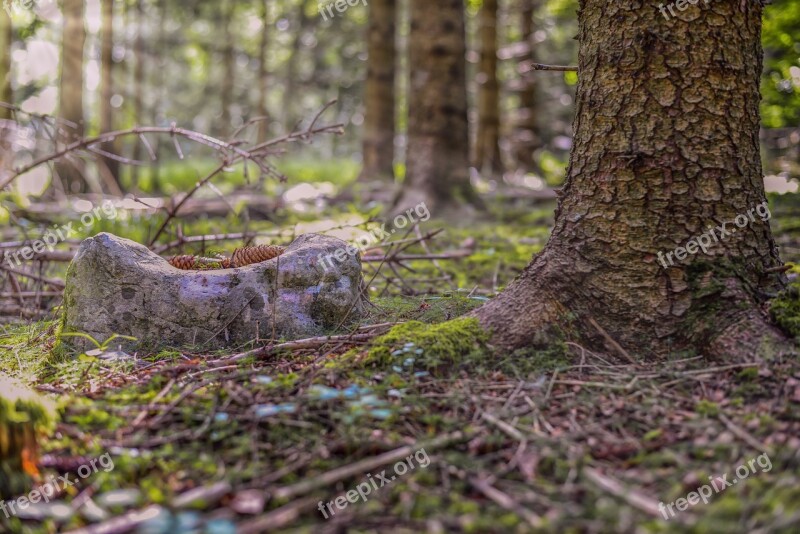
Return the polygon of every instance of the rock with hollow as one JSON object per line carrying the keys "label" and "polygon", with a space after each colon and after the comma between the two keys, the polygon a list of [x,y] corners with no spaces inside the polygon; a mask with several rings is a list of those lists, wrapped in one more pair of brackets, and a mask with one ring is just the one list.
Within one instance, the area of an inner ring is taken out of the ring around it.
{"label": "rock with hollow", "polygon": [[200,350],[241,347],[249,343],[266,344],[272,340],[295,339],[320,335],[336,327],[359,318],[364,310],[361,263],[358,254],[344,254],[349,245],[339,239],[315,234],[298,237],[278,258],[241,268],[182,272],[142,245],[107,233],[102,233],[83,242],[67,273],[62,334],[63,343],[80,350],[95,348],[90,338],[71,335],[77,333],[86,334],[101,344],[114,335],[134,337],[136,341],[117,338],[110,345],[131,349],[193,348]]}

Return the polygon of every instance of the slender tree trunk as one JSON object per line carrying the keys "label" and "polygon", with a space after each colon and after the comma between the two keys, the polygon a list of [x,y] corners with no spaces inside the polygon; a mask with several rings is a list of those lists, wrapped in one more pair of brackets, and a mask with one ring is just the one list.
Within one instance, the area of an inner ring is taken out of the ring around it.
{"label": "slender tree trunk", "polygon": [[[264,0],[261,2],[262,14],[263,32],[261,38],[259,53],[259,68],[258,79],[260,84],[258,93],[259,97],[258,108],[258,117],[268,117],[268,106],[267,108],[269,85],[268,55],[269,49],[270,30],[269,13],[269,0]],[[259,124],[258,131],[258,143],[267,140],[269,122],[264,120]]]}
{"label": "slender tree trunk", "polygon": [[223,78],[221,88],[221,104],[222,108],[220,132],[224,137],[233,132],[234,128],[232,124],[231,109],[234,98],[235,77],[236,73],[235,66],[235,47],[234,36],[232,30],[232,20],[234,15],[235,3],[233,0],[225,0],[222,5],[223,44],[224,48],[222,62],[223,60]]}
{"label": "slender tree trunk", "polygon": [[478,169],[487,173],[491,176],[502,174],[503,168],[499,144],[500,126],[500,116],[499,105],[500,93],[497,73],[498,65],[498,38],[497,34],[498,14],[498,0],[484,0],[478,16],[480,48],[480,61],[477,81],[479,89],[478,98],[478,128],[475,149],[475,165]]}
{"label": "slender tree trunk", "polygon": [[363,136],[363,166],[359,181],[394,182],[395,102],[396,62],[396,28],[397,6],[396,0],[373,0],[369,6],[368,51],[367,74],[365,90],[365,120]]}
{"label": "slender tree trunk", "polygon": [[[535,76],[535,72],[533,76],[529,75],[520,81],[524,84],[519,93],[520,101],[520,115],[514,136],[515,142],[516,163],[520,170],[530,170],[537,169],[534,153],[541,143],[536,114],[537,102]],[[521,33],[528,47],[528,51],[523,59],[526,64],[534,61],[534,44],[533,35],[535,30],[533,18],[535,10],[535,0],[522,0],[521,21]]]}
{"label": "slender tree trunk", "polygon": [[305,2],[300,2],[297,11],[297,28],[291,48],[291,54],[287,62],[285,78],[285,88],[283,96],[283,110],[284,114],[283,119],[286,130],[290,131],[296,126],[297,118],[294,103],[297,99],[296,89],[297,83],[297,64],[302,47],[302,39],[309,21],[309,18],[305,10]]}
{"label": "slender tree trunk", "polygon": [[[113,51],[114,33],[113,29],[114,13],[114,0],[102,0],[102,31],[101,54],[101,86],[100,109],[100,132],[108,132],[114,130],[114,111],[111,102],[114,93],[113,78],[114,65],[113,58]],[[107,157],[102,159],[104,165],[111,178],[119,186],[119,162]],[[117,151],[113,142],[103,144],[102,149],[106,152],[116,155]]]}
{"label": "slender tree trunk", "polygon": [[[5,102],[9,104],[13,104],[13,97],[11,81],[11,50],[13,39],[13,30],[10,18],[7,12],[3,9],[0,13],[0,102]],[[10,111],[4,108],[0,108],[0,119],[9,119],[11,115]]]}
{"label": "slender tree trunk", "polygon": [[[718,2],[713,9],[691,5],[686,13],[667,21],[657,8],[629,0],[581,0],[579,15],[579,82],[572,154],[553,233],[545,249],[505,292],[475,313],[494,334],[496,344],[507,348],[534,347],[559,337],[596,345],[609,337],[638,358],[693,348],[717,357],[749,357],[779,346],[784,340],[763,315],[762,304],[785,283],[783,277],[766,271],[781,264],[768,222],[761,219],[765,198],[759,151],[759,84],[762,67],[760,2]],[[697,247],[702,238],[707,253]],[[676,246],[687,249],[676,256]]]}
{"label": "slender tree trunk", "polygon": [[[146,27],[146,22],[144,6],[144,0],[136,0],[135,9],[136,15],[133,17],[137,24],[134,46],[135,63],[133,71],[134,78],[133,83],[133,109],[134,122],[139,125],[143,124],[144,118],[144,108],[146,65],[147,63],[144,32]],[[134,140],[132,159],[140,161],[142,158],[144,148],[140,140]],[[132,166],[130,170],[133,184],[138,184],[139,171],[138,166]]]}
{"label": "slender tree trunk", "polygon": [[[84,125],[83,88],[84,82],[83,69],[84,49],[86,38],[86,31],[84,21],[84,0],[63,0],[64,24],[62,42],[62,54],[59,115],[62,120],[72,123],[75,127],[61,126],[61,143],[68,143],[84,136]],[[63,158],[55,165],[56,171],[67,191],[74,192],[84,192],[88,184],[80,169],[78,160]]]}
{"label": "slender tree trunk", "polygon": [[411,20],[409,55],[410,78],[409,99],[407,174],[402,193],[395,204],[394,211],[401,211],[424,201],[432,211],[455,207],[468,203],[479,204],[478,199],[470,183],[469,162],[469,140],[467,112],[465,11],[462,0],[437,0],[434,4],[427,0],[410,0]]}

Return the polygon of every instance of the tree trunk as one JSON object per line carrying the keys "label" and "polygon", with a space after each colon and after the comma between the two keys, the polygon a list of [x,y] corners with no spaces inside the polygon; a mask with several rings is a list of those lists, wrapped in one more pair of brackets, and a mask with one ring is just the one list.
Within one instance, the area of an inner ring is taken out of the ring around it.
{"label": "tree trunk", "polygon": [[[11,81],[11,50],[13,39],[13,29],[10,18],[6,10],[3,9],[0,13],[0,102],[5,102],[9,104],[13,104],[13,97]],[[11,111],[5,108],[0,108],[0,119],[7,119],[11,118]]]}
{"label": "tree trunk", "polygon": [[[539,148],[541,140],[536,117],[537,100],[536,93],[535,73],[520,80],[524,85],[519,92],[520,102],[520,118],[514,135],[515,143],[516,163],[518,168],[525,171],[538,170],[534,155],[535,150]],[[529,63],[534,61],[534,44],[533,35],[535,30],[533,20],[535,8],[535,0],[522,0],[521,23],[521,32],[524,40],[529,48],[522,63]]]}
{"label": "tree trunk", "polygon": [[469,162],[469,141],[467,112],[465,11],[462,0],[439,0],[433,3],[426,0],[410,0],[411,24],[409,39],[409,62],[410,72],[407,164],[407,175],[402,192],[395,204],[394,211],[403,210],[425,201],[430,209],[455,208],[465,203],[478,204],[478,199],[470,183]]}
{"label": "tree trunk", "polygon": [[[64,24],[62,42],[62,55],[59,115],[62,120],[73,124],[69,126],[62,126],[60,140],[65,144],[80,138],[84,135],[83,86],[84,82],[83,71],[84,47],[86,39],[86,31],[84,23],[84,0],[63,0]],[[78,159],[62,158],[55,166],[57,173],[68,192],[78,193],[86,191],[87,182],[80,169],[81,165]]]}
{"label": "tree trunk", "polygon": [[235,67],[235,48],[234,37],[231,26],[234,14],[235,4],[234,0],[226,0],[222,5],[223,44],[224,48],[222,61],[224,66],[222,83],[221,88],[221,103],[222,109],[220,129],[219,133],[223,138],[231,134],[235,128],[232,126],[231,108],[233,104],[234,97],[235,77],[236,72]]}
{"label": "tree trunk", "polygon": [[299,61],[299,56],[303,47],[302,39],[309,23],[309,18],[305,11],[306,2],[301,2],[297,9],[297,27],[291,47],[291,52],[286,66],[285,83],[283,98],[283,120],[286,131],[293,131],[297,125],[298,116],[295,113],[295,108],[294,103],[297,99],[297,65]]}
{"label": "tree trunk", "polygon": [[396,48],[395,44],[396,30],[397,4],[396,0],[373,0],[369,6],[368,50],[367,75],[365,91],[365,121],[363,135],[363,166],[359,180],[364,181],[394,182],[395,101]]}
{"label": "tree trunk", "polygon": [[[759,146],[759,85],[762,63],[760,2],[719,2],[712,9],[697,5],[667,21],[658,9],[630,1],[582,0],[579,15],[579,82],[572,154],[552,236],[545,248],[507,290],[475,314],[494,334],[497,345],[508,348],[533,347],[560,337],[589,344],[613,338],[623,350],[641,357],[696,349],[715,356],[753,356],[784,340],[763,315],[762,303],[786,282],[782,276],[765,272],[782,264],[768,224],[753,210],[765,201]],[[694,254],[667,257],[678,247],[688,247],[694,242]],[[707,252],[697,249],[702,235]]]}
{"label": "tree trunk", "polygon": [[[101,54],[101,86],[100,109],[100,131],[104,133],[114,130],[113,124],[114,110],[111,104],[114,91],[113,82],[113,44],[114,34],[113,30],[114,10],[114,0],[102,0],[102,31]],[[112,158],[104,157],[102,160],[106,170],[109,174],[111,179],[119,186],[119,162]],[[102,150],[115,155],[117,151],[113,142],[102,144]]]}
{"label": "tree trunk", "polygon": [[498,0],[484,0],[478,16],[480,48],[480,60],[477,81],[479,90],[478,95],[478,128],[475,149],[475,166],[489,176],[496,176],[502,174],[503,168],[499,145],[500,125],[500,116],[499,105],[500,93],[497,73],[498,65],[498,39],[497,32]]}
{"label": "tree trunk", "polygon": [[[146,20],[144,6],[144,0],[135,0],[135,17],[131,17],[136,21],[136,35],[134,43],[134,49],[135,63],[133,71],[134,78],[133,83],[133,112],[134,122],[139,125],[143,125],[144,115],[145,82],[146,70],[146,54],[144,33],[146,26]],[[136,161],[142,161],[144,147],[139,139],[134,141],[132,159]],[[136,165],[130,167],[132,182],[135,187],[138,183],[139,169]],[[157,194],[158,188],[153,186],[153,192]]]}
{"label": "tree trunk", "polygon": [[[258,116],[263,118],[268,116],[268,109],[267,104],[268,100],[269,80],[268,59],[270,30],[269,19],[269,0],[262,0],[262,16],[263,30],[259,52],[259,68],[258,79],[260,84],[258,94]],[[269,124],[267,120],[264,120],[259,123],[258,130],[258,137],[257,142],[267,141]]]}

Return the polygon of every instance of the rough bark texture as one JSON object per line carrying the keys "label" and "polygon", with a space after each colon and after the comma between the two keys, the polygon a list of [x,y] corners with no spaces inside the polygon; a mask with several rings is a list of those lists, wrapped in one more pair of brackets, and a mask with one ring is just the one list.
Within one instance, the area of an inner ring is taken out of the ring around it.
{"label": "rough bark texture", "polygon": [[[636,1],[582,0],[579,15],[580,32],[579,77],[574,146],[552,236],[546,247],[509,289],[476,314],[495,334],[496,343],[509,348],[534,346],[559,334],[590,343],[602,340],[591,319],[631,353],[643,357],[692,347],[716,356],[746,355],[764,351],[782,338],[764,319],[761,305],[784,281],[763,271],[781,264],[768,224],[757,217],[742,229],[729,222],[765,201],[759,150],[759,83],[762,59],[760,39],[762,9],[758,2],[717,2],[692,6],[668,21],[652,4]],[[664,268],[657,254],[670,252],[724,222],[730,234],[708,248]]]}
{"label": "rough bark texture", "polygon": [[396,49],[395,44],[397,4],[396,0],[372,0],[369,5],[368,49],[367,76],[365,87],[365,118],[363,146],[363,166],[359,181],[377,181],[393,183],[394,178],[395,98]]}
{"label": "rough bark texture", "polygon": [[[84,48],[86,37],[86,31],[84,23],[84,0],[63,0],[64,25],[62,40],[62,54],[59,117],[74,124],[76,128],[62,127],[62,143],[68,143],[84,135],[83,85],[84,81],[83,70]],[[64,158],[57,163],[55,169],[68,191],[75,192],[85,192],[87,184],[75,161]]]}
{"label": "rough bark texture", "polygon": [[[114,93],[113,78],[114,65],[113,58],[113,47],[114,33],[113,29],[114,13],[114,0],[102,0],[102,31],[101,54],[101,87],[100,110],[100,132],[108,132],[113,130],[113,124],[114,111],[111,102]],[[111,178],[118,184],[119,162],[115,159],[105,157],[103,162]],[[101,146],[103,150],[113,154],[117,153],[116,147],[112,141]]]}
{"label": "rough bark texture", "polygon": [[[128,240],[104,233],[84,241],[67,273],[63,333],[88,333],[102,343],[114,334],[136,337],[138,342],[123,342],[123,346],[148,348],[192,346],[208,349],[237,346],[259,339],[310,337],[323,334],[324,330],[359,317],[362,313],[361,268],[359,255],[345,255],[343,260],[330,259],[349,245],[339,239],[313,234],[298,237],[278,258],[240,268],[203,271],[180,271],[143,246]],[[64,337],[65,342],[81,349],[94,348],[82,338]]]}
{"label": "rough bark texture", "polygon": [[[13,100],[11,81],[11,50],[13,35],[13,30],[10,18],[7,12],[3,9],[0,13],[0,101],[12,104]],[[11,113],[6,108],[0,108],[0,119],[7,119],[11,117]]]}
{"label": "rough bark texture", "polygon": [[477,81],[479,89],[478,100],[478,128],[475,147],[475,164],[478,169],[491,175],[497,175],[502,173],[503,168],[499,144],[500,128],[500,112],[499,108],[500,92],[497,73],[498,65],[498,41],[497,30],[498,0],[484,0],[478,16],[479,21],[480,61]]}
{"label": "rough bark texture", "polygon": [[476,197],[470,183],[469,166],[469,142],[467,113],[465,12],[462,0],[410,0],[411,24],[409,39],[409,63],[410,69],[407,174],[402,192],[395,205],[397,212],[425,201],[430,209],[439,211],[441,207],[456,206],[465,202],[476,202]]}

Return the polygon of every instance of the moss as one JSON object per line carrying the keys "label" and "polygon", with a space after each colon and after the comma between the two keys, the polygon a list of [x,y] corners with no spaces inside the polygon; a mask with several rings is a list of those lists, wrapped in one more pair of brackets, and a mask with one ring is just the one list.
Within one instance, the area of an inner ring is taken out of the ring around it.
{"label": "moss", "polygon": [[695,408],[696,412],[701,415],[708,416],[716,416],[719,412],[719,407],[716,403],[703,399],[698,402]]}
{"label": "moss", "polygon": [[488,335],[474,318],[460,318],[447,322],[434,325],[427,325],[418,321],[412,321],[396,326],[386,334],[375,341],[366,358],[365,363],[375,363],[381,366],[387,366],[403,362],[409,358],[413,358],[417,366],[430,370],[434,370],[448,364],[460,363],[471,353],[488,341]]}
{"label": "moss", "polygon": [[800,282],[794,282],[783,292],[775,299],[771,302],[770,309],[772,315],[777,324],[785,331],[792,336],[796,338],[800,338]]}

